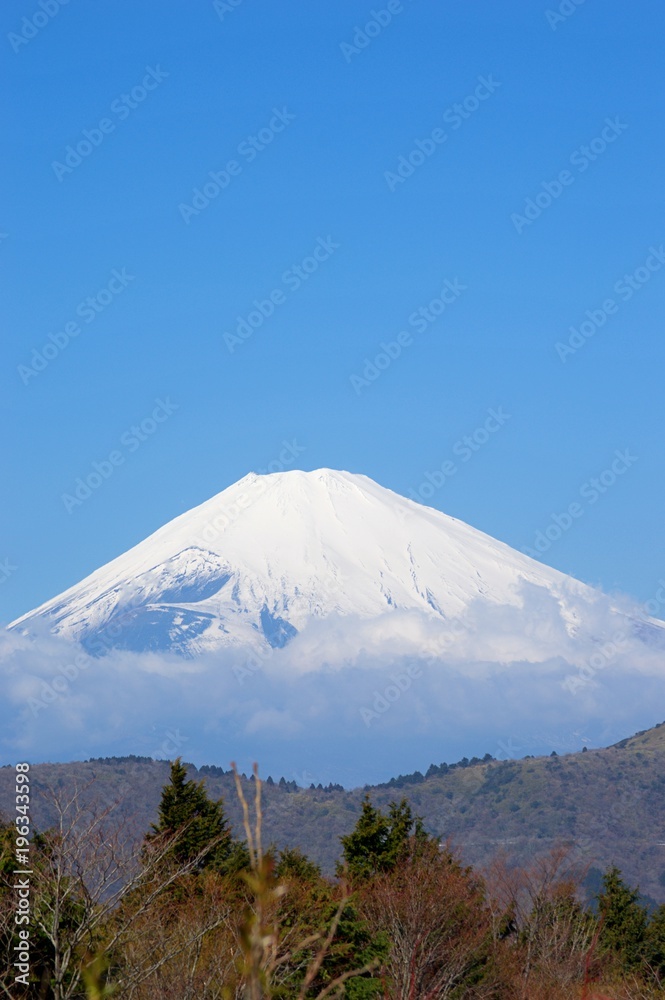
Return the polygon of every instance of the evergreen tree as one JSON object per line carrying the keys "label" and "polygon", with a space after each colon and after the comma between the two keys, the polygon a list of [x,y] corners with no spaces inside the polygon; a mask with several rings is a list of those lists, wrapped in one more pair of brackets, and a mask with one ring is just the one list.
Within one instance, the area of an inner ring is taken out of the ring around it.
{"label": "evergreen tree", "polygon": [[[343,911],[336,935],[329,952],[321,966],[320,985],[324,989],[335,977],[374,961],[381,963],[389,952],[389,942],[386,933],[372,933],[360,913],[356,903],[351,899]],[[383,985],[371,970],[361,976],[355,976],[346,981],[344,994],[345,1000],[369,1000],[383,996]],[[332,917],[332,907],[327,916]]]}
{"label": "evergreen tree", "polygon": [[296,879],[303,883],[315,883],[321,879],[321,869],[313,862],[298,848],[286,848],[280,852],[278,863],[275,868],[275,875],[278,880],[285,880]]}
{"label": "evergreen tree", "polygon": [[665,985],[665,904],[659,907],[652,915],[647,926],[645,945],[645,958],[649,969],[660,986]]}
{"label": "evergreen tree", "polygon": [[638,903],[638,892],[629,888],[621,878],[621,871],[613,865],[604,875],[599,898],[599,914],[602,921],[600,940],[602,950],[615,956],[622,970],[627,971],[639,967],[644,952],[647,921],[646,911]]}
{"label": "evergreen tree", "polygon": [[366,794],[360,816],[353,831],[349,834],[340,838],[343,846],[343,862],[337,866],[338,876],[347,871],[352,881],[365,879],[379,873],[389,871],[408,854],[411,837],[415,838],[415,844],[421,844],[428,839],[419,817],[414,817],[410,807],[405,798],[398,804],[391,801],[387,816],[374,806]]}
{"label": "evergreen tree", "polygon": [[243,854],[242,847],[234,843],[223,807],[223,800],[213,801],[208,796],[203,781],[188,780],[186,768],[179,757],[171,765],[169,784],[163,787],[159,810],[159,822],[152,825],[152,832],[145,837],[148,842],[165,837],[174,837],[174,842],[170,854],[178,864],[186,864],[199,857],[198,867],[222,869],[244,867],[239,856]]}

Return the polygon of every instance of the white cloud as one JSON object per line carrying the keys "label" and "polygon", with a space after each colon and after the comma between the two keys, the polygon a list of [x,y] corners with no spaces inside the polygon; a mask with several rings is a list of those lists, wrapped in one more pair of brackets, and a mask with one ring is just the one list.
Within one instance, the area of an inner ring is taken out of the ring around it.
{"label": "white cloud", "polygon": [[294,775],[307,772],[324,781],[365,782],[465,755],[538,753],[608,743],[665,718],[665,676],[661,643],[640,640],[631,624],[640,614],[626,600],[598,597],[584,603],[578,621],[566,621],[559,603],[540,588],[524,587],[521,607],[502,607],[480,601],[471,606],[464,622],[442,625],[439,619],[394,612],[377,621],[341,619],[316,622],[288,646],[262,659],[257,669],[245,669],[240,684],[234,671],[248,662],[237,653],[203,655],[196,660],[116,651],[99,660],[83,656],[81,649],[53,636],[32,641],[10,632],[0,633],[0,751],[7,763],[19,758],[60,760],[127,753],[151,755],[167,731],[178,730],[185,738],[183,753],[193,762],[227,765],[231,759],[259,759],[264,773]]}

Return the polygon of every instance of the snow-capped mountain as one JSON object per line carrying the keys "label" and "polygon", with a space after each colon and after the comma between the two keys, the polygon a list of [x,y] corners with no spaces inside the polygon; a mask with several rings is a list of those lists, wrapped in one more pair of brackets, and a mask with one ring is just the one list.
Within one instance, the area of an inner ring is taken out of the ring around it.
{"label": "snow-capped mountain", "polygon": [[[343,626],[344,620],[390,623],[390,618],[444,625],[480,602],[486,607],[510,609],[517,622],[526,589],[536,587],[559,606],[563,631],[574,636],[596,592],[565,575],[541,564],[460,521],[402,497],[362,475],[324,469],[311,472],[293,471],[260,476],[252,473],[203,504],[178,517],[59,596],[17,620],[9,627],[29,634],[47,625],[53,633],[82,643],[89,652],[100,655],[112,648],[136,651],[175,652],[188,656],[221,648],[280,648],[323,619]],[[508,642],[507,657],[520,655]]]}
{"label": "snow-capped mountain", "polygon": [[300,783],[334,780],[359,783],[476,752],[515,755],[604,744],[651,723],[665,697],[664,627],[625,599],[605,595],[535,561],[454,518],[401,497],[361,475],[325,470],[248,476],[200,506],[176,518],[130,550],[0,633],[0,750],[10,760],[28,751],[40,759],[132,753],[172,756],[181,751],[196,762],[263,761],[269,771],[291,775]]}

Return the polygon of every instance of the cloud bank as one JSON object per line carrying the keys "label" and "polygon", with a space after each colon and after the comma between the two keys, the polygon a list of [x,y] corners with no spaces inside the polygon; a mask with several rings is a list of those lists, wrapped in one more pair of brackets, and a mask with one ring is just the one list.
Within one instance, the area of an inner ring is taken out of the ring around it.
{"label": "cloud bank", "polygon": [[189,660],[172,655],[115,651],[96,659],[76,645],[46,634],[29,640],[15,632],[0,633],[0,752],[4,762],[78,759],[132,753],[156,757],[182,756],[193,763],[227,765],[235,758],[246,768],[256,758],[264,774],[283,775],[302,784],[337,781],[350,786],[380,780],[437,763],[488,752],[498,757],[566,751],[610,743],[665,719],[665,631],[626,600],[593,594],[576,620],[567,620],[558,601],[542,588],[524,586],[520,608],[475,601],[463,618],[450,622],[398,610],[371,621],[343,617],[315,621],[283,649],[208,654]]}

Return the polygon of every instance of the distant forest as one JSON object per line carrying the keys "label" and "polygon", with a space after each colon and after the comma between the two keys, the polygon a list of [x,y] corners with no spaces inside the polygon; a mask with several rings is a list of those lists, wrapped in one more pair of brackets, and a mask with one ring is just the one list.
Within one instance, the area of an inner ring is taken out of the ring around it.
{"label": "distant forest", "polygon": [[[0,985],[4,997],[52,1000],[184,1000],[346,998],[389,998],[393,1000],[593,1000],[647,1000],[662,996],[665,983],[665,905],[648,911],[615,865],[604,871],[592,906],[585,903],[582,885],[587,873],[563,845],[521,867],[499,854],[482,872],[462,862],[450,845],[429,834],[405,798],[380,808],[365,795],[351,831],[342,837],[336,875],[327,877],[303,851],[288,846],[278,850],[263,843],[263,784],[255,773],[247,781],[233,773],[245,836],[234,836],[223,801],[210,798],[204,781],[188,777],[187,767],[177,759],[162,790],[156,822],[138,838],[130,823],[111,822],[112,807],[83,800],[79,789],[52,788],[52,807],[58,821],[18,848],[17,823],[0,826],[0,945],[4,959]],[[29,864],[30,892],[21,910],[17,909],[16,870]],[[453,768],[489,762],[461,761]]]}

